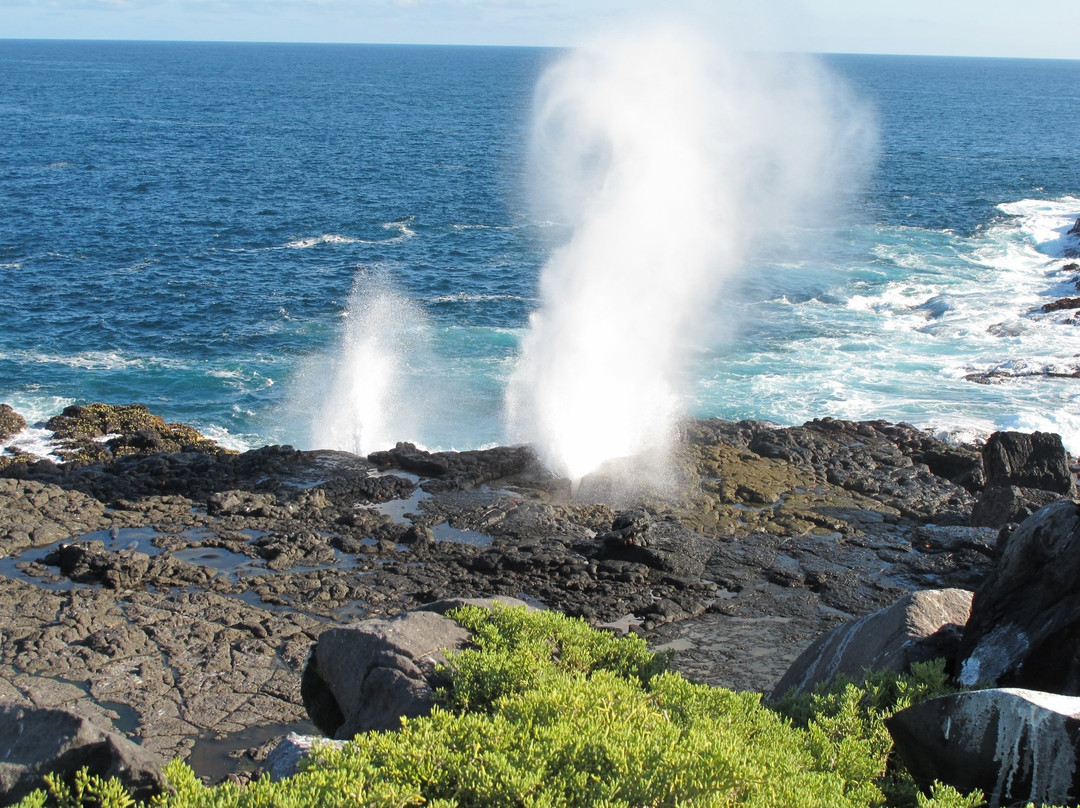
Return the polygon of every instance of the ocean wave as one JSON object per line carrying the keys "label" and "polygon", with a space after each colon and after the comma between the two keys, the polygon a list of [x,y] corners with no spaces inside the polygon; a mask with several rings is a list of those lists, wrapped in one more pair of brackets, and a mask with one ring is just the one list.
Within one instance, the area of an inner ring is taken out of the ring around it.
{"label": "ocean wave", "polygon": [[53,440],[53,432],[41,426],[35,425],[26,428],[7,440],[0,443],[0,453],[25,453],[37,458],[58,459],[59,444]]}
{"label": "ocean wave", "polygon": [[39,364],[59,365],[82,370],[111,370],[143,369],[151,367],[170,370],[190,370],[193,362],[172,357],[155,356],[143,357],[129,356],[113,351],[89,351],[76,354],[51,354],[34,350],[22,350],[18,351],[0,352],[0,358],[28,365]]}
{"label": "ocean wave", "polygon": [[510,300],[515,301],[524,301],[530,299],[519,295],[500,293],[488,293],[490,294],[476,293],[458,292],[456,293],[429,298],[426,301],[433,303],[457,303],[490,302]]}
{"label": "ocean wave", "polygon": [[397,243],[413,237],[417,233],[409,226],[414,222],[414,217],[407,218],[383,223],[381,227],[386,230],[397,231],[397,235],[386,239],[367,239],[333,233],[328,233],[317,236],[295,239],[275,249],[308,249],[324,245],[367,244],[388,244]]}
{"label": "ocean wave", "polygon": [[319,236],[297,239],[282,245],[282,249],[307,249],[325,244],[343,244],[362,243],[363,240],[351,237],[335,234],[324,234]]}
{"label": "ocean wave", "polygon": [[998,210],[1013,218],[1015,226],[1038,251],[1050,257],[1061,258],[1075,256],[1080,245],[1080,234],[1068,233],[1080,218],[1080,199],[1071,195],[1052,200],[1026,199],[1011,203],[1005,203],[997,206]]}
{"label": "ocean wave", "polygon": [[256,436],[236,435],[230,432],[226,427],[211,424],[198,427],[199,432],[224,448],[240,452],[245,452],[262,445],[260,441]]}
{"label": "ocean wave", "polygon": [[411,216],[404,219],[383,223],[382,228],[389,230],[397,230],[399,234],[397,237],[388,240],[384,242],[371,242],[374,243],[391,243],[410,238],[416,235],[415,231],[409,228],[416,218]]}

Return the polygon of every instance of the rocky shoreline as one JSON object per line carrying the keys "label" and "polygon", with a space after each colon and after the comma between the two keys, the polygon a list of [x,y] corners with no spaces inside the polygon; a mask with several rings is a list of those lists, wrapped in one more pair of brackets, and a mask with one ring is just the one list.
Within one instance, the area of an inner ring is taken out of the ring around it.
{"label": "rocky shoreline", "polygon": [[[677,651],[675,667],[696,680],[739,689],[770,690],[801,651],[820,633],[882,608],[915,589],[976,588],[992,567],[999,535],[1038,507],[1071,494],[1073,481],[1057,436],[998,437],[985,447],[948,445],[908,425],[823,419],[788,429],[765,423],[692,420],[683,423],[673,462],[677,483],[663,491],[618,498],[602,479],[587,479],[573,496],[568,482],[549,475],[525,446],[431,455],[406,444],[364,458],[339,452],[268,447],[241,454],[225,451],[184,425],[168,425],[144,407],[91,406],[66,410],[47,426],[64,443],[64,463],[6,454],[0,466],[0,701],[42,707],[62,706],[128,737],[166,759],[180,755],[211,779],[253,768],[258,746],[295,728],[310,730],[300,694],[301,672],[313,643],[327,627],[364,617],[391,616],[442,598],[512,596],[647,637],[653,646]],[[0,437],[22,428],[9,409],[0,413]]]}

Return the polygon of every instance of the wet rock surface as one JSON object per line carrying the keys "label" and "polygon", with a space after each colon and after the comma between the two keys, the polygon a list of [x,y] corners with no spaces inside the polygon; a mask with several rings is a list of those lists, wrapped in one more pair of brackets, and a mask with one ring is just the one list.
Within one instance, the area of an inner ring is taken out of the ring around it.
{"label": "wet rock surface", "polygon": [[[406,443],[366,459],[339,452],[270,447],[235,455],[192,438],[165,452],[122,431],[105,441],[106,456],[62,462],[20,459],[0,472],[0,699],[46,707],[63,704],[167,757],[192,755],[238,732],[257,743],[306,723],[300,678],[311,645],[325,629],[359,618],[390,617],[443,598],[512,596],[649,637],[653,645],[677,650],[676,667],[695,679],[742,689],[769,690],[813,638],[847,620],[881,609],[916,588],[976,587],[992,566],[997,530],[970,527],[971,508],[984,486],[983,460],[977,447],[948,445],[910,426],[824,419],[791,429],[758,422],[687,421],[672,459],[671,487],[628,497],[586,480],[575,497],[568,481],[551,477],[524,446],[432,455]],[[118,426],[90,407],[97,433]]]}

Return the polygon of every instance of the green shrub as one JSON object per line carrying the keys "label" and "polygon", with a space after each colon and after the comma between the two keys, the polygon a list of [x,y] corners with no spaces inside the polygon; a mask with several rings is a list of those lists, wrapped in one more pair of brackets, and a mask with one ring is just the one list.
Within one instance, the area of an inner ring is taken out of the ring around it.
{"label": "green shrub", "polygon": [[467,606],[451,611],[448,615],[472,632],[474,647],[451,655],[446,669],[451,685],[439,693],[444,706],[455,711],[490,710],[499,697],[532,689],[545,680],[574,674],[589,675],[596,671],[609,671],[644,685],[654,676],[668,669],[670,656],[650,652],[644,639],[633,635],[621,638],[592,628],[585,621],[550,611],[531,612],[522,607],[510,608],[496,602],[489,608]]}
{"label": "green shrub", "polygon": [[[318,748],[295,777],[274,784],[264,777],[243,787],[229,784],[206,788],[185,764],[175,761],[165,770],[172,790],[151,801],[158,808],[268,808],[428,806],[432,808],[601,808],[644,806],[790,808],[874,808],[885,805],[909,805],[913,808],[976,808],[983,799],[940,786],[927,796],[895,786],[897,774],[886,772],[890,742],[881,717],[945,686],[943,669],[928,665],[909,677],[872,676],[863,688],[844,682],[800,699],[787,699],[779,710],[763,706],[760,694],[741,693],[695,684],[665,670],[668,659],[650,653],[640,638],[619,639],[555,613],[464,608],[453,615],[473,632],[476,646],[449,658],[447,687],[431,716],[403,721],[400,731],[362,734],[342,748]],[[133,801],[119,788],[83,774],[72,789],[55,780],[22,803],[23,808],[129,808]]]}

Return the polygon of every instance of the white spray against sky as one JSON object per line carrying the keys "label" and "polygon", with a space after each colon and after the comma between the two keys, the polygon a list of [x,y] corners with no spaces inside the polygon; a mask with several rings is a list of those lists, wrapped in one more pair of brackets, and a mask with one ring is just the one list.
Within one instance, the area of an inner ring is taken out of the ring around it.
{"label": "white spray against sky", "polygon": [[536,89],[533,130],[533,171],[538,214],[570,227],[570,239],[553,251],[541,274],[541,308],[534,313],[506,396],[509,437],[533,443],[551,469],[577,481],[610,460],[665,450],[683,406],[685,360],[710,324],[710,309],[754,242],[826,208],[837,189],[868,166],[873,132],[867,117],[820,65],[806,57],[747,56],[720,48],[681,25],[656,25],[602,39],[569,53],[546,71]]}

